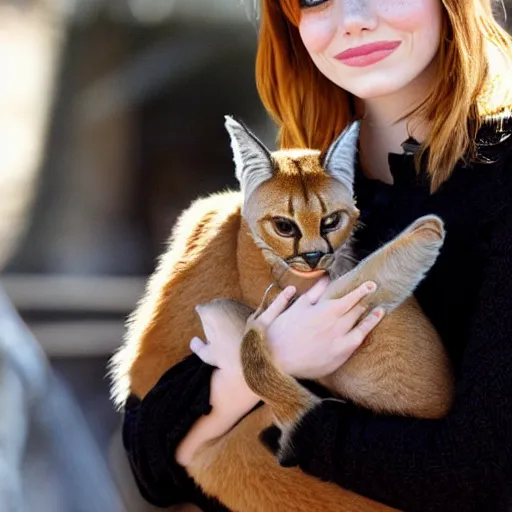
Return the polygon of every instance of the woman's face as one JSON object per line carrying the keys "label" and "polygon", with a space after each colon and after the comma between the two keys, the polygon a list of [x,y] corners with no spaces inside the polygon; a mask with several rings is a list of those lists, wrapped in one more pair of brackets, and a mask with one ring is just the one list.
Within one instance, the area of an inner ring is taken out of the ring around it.
{"label": "woman's face", "polygon": [[442,0],[299,0],[301,7],[300,35],[306,48],[318,69],[335,84],[359,98],[367,99],[394,94],[418,78],[433,60],[439,47],[442,21]]}

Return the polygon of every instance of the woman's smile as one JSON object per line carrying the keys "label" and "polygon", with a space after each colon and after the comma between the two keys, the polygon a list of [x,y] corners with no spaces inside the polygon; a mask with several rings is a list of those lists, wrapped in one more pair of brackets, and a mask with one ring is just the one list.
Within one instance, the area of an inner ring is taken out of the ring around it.
{"label": "woman's smile", "polygon": [[401,41],[379,41],[381,42],[371,43],[348,49],[334,57],[337,60],[348,66],[357,67],[363,67],[371,65],[384,59],[390,55],[401,45]]}

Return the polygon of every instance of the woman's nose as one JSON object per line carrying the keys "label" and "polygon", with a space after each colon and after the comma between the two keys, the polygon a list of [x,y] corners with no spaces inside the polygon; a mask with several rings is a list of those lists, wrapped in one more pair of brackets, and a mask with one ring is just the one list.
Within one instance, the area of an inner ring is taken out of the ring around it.
{"label": "woman's nose", "polygon": [[369,31],[374,30],[377,26],[377,16],[375,12],[374,6],[377,0],[339,0],[339,29],[343,31],[345,35],[356,36],[365,31]]}

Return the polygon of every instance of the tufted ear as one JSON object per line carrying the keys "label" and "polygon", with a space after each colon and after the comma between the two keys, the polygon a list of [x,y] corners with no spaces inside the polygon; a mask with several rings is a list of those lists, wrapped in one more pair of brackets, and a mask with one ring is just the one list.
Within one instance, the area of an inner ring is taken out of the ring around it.
{"label": "tufted ear", "polygon": [[357,152],[357,143],[359,135],[360,122],[356,121],[349,125],[335,141],[331,145],[328,150],[324,159],[323,167],[328,174],[342,183],[347,187],[351,194],[353,194],[353,186],[355,170],[355,159]]}
{"label": "tufted ear", "polygon": [[243,125],[230,116],[225,116],[225,126],[231,138],[231,143],[236,169],[236,176],[240,183],[245,200],[249,197],[259,185],[273,177],[273,166],[270,152],[260,140]]}

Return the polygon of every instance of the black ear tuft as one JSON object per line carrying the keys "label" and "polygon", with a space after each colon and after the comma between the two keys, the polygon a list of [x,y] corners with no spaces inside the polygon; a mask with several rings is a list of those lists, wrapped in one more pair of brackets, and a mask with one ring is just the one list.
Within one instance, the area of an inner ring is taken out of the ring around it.
{"label": "black ear tuft", "polygon": [[269,449],[273,455],[277,454],[280,448],[281,430],[276,426],[274,425],[263,430],[259,435],[259,440],[263,443],[265,447]]}
{"label": "black ear tuft", "polygon": [[292,452],[286,454],[284,453],[280,455],[279,455],[278,459],[279,463],[282,467],[287,468],[295,467],[299,465],[298,459],[294,453]]}

